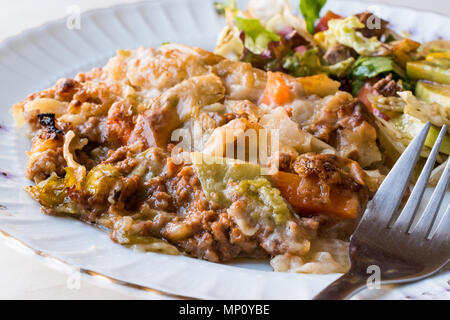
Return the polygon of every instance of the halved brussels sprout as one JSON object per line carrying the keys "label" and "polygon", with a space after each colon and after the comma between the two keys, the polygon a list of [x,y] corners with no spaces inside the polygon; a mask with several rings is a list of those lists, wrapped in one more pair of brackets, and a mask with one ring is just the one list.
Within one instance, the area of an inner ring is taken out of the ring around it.
{"label": "halved brussels sprout", "polygon": [[114,185],[120,176],[119,172],[117,168],[110,164],[100,164],[93,168],[87,175],[85,186],[85,189],[90,195],[100,197],[107,196]]}

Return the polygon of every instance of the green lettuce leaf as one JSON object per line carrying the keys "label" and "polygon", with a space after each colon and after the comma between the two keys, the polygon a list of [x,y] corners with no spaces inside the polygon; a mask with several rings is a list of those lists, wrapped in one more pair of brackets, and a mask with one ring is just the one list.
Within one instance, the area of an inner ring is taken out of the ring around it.
{"label": "green lettuce leaf", "polygon": [[315,75],[313,74],[323,73],[321,62],[319,57],[319,53],[317,48],[313,48],[308,50],[302,55],[298,53],[294,53],[290,56],[286,56],[283,62],[283,68],[289,71],[289,73],[297,77]]}
{"label": "green lettuce leaf", "polygon": [[348,74],[351,70],[355,60],[353,57],[351,57],[347,59],[339,62],[333,65],[323,66],[323,71],[329,75],[332,75],[338,78],[343,78],[348,75]]}
{"label": "green lettuce leaf", "polygon": [[396,73],[399,77],[403,78],[407,77],[406,76],[405,72],[394,62],[392,58],[388,57],[366,57],[360,56],[355,63],[352,69],[351,74],[354,78],[365,79],[372,78],[382,73],[391,72]]}
{"label": "green lettuce leaf", "polygon": [[353,48],[358,54],[366,56],[382,56],[389,53],[388,49],[376,37],[366,38],[356,30],[365,26],[356,16],[350,16],[344,19],[334,19],[329,21],[328,26],[328,30],[315,34],[315,38],[324,48],[330,48],[338,43]]}
{"label": "green lettuce leaf", "polygon": [[301,0],[300,3],[300,9],[305,19],[307,27],[308,32],[312,34],[314,34],[316,20],[319,18],[321,9],[325,5],[326,1],[327,0]]}
{"label": "green lettuce leaf", "polygon": [[302,55],[298,53],[294,53],[285,57],[283,60],[282,67],[290,72],[290,74],[298,77],[305,76],[309,76],[321,73],[325,73],[328,75],[332,75],[338,78],[343,78],[349,73],[355,60],[353,57],[332,65],[324,65],[321,60],[319,51],[316,47],[308,50]]}
{"label": "green lettuce leaf", "polygon": [[269,42],[275,41],[279,41],[280,37],[276,34],[264,28],[260,21],[257,19],[249,19],[243,18],[236,16],[235,19],[236,26],[240,31],[244,31],[245,35],[245,47],[255,54],[260,54],[266,49]]}

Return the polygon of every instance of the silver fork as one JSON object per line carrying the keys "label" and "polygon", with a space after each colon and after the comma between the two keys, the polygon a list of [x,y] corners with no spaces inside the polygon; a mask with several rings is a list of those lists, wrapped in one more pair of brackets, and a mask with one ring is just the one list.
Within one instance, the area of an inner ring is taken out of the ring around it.
{"label": "silver fork", "polygon": [[314,297],[315,300],[324,300],[347,299],[366,288],[368,279],[371,275],[373,270],[379,270],[380,284],[389,284],[409,282],[425,278],[439,271],[450,261],[450,206],[447,207],[444,213],[439,214],[441,204],[448,187],[450,176],[450,161],[448,162],[440,179],[423,213],[419,214],[418,209],[447,128],[443,126],[439,135],[416,184],[400,214],[396,214],[425,140],[430,127],[428,122],[403,153],[390,172],[369,204],[357,228],[351,238],[349,252],[351,263],[351,269]]}

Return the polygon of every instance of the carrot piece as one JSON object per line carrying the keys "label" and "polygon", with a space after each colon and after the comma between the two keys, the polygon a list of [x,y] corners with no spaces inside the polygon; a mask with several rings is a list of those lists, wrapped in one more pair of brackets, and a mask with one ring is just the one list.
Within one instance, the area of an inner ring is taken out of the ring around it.
{"label": "carrot piece", "polygon": [[327,195],[323,194],[317,179],[306,177],[302,177],[296,174],[279,171],[270,177],[276,188],[280,190],[281,194],[290,204],[297,213],[301,216],[307,216],[317,214],[322,214],[339,218],[348,219],[352,219],[357,217],[360,209],[358,194],[349,190],[341,190],[339,186],[329,185],[330,189]]}
{"label": "carrot piece", "polygon": [[268,78],[266,86],[261,102],[268,105],[276,104],[274,105],[282,106],[292,101],[293,97],[291,92],[291,88],[288,85],[284,77],[281,73],[277,72],[268,72]]}

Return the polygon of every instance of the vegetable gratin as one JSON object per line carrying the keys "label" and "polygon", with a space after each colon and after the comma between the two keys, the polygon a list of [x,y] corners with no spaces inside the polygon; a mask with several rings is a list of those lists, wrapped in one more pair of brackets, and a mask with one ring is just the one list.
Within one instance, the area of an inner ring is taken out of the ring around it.
{"label": "vegetable gratin", "polygon": [[[225,14],[227,23],[218,38],[214,53],[176,43],[165,43],[157,49],[140,47],[134,50],[121,50],[103,67],[58,80],[53,87],[30,95],[11,109],[17,124],[26,131],[32,142],[25,176],[34,183],[25,189],[41,206],[44,214],[74,217],[108,230],[114,242],[140,250],[187,255],[215,262],[224,262],[243,257],[269,259],[274,270],[313,273],[347,272],[348,267],[348,241],[367,204],[398,157],[427,121],[433,123],[421,156],[425,159],[433,146],[441,126],[449,124],[450,92],[450,42],[443,40],[422,44],[390,29],[389,23],[367,12],[345,17],[332,12],[320,13],[325,1],[302,0],[299,7],[305,19],[293,15],[285,1],[261,1],[251,1],[245,12],[238,10],[234,1],[216,3],[217,14]],[[446,134],[431,181],[436,181],[450,153],[450,137]]]}

